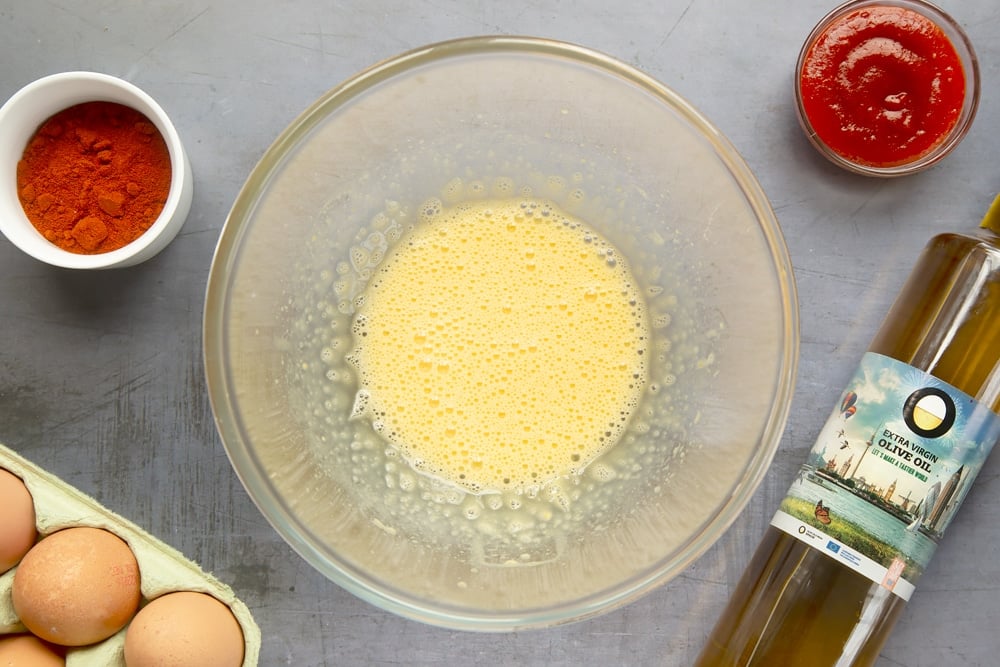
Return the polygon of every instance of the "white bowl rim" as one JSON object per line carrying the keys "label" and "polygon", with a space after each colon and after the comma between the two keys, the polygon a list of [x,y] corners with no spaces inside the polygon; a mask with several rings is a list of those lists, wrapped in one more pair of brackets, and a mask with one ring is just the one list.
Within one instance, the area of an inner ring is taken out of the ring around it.
{"label": "white bowl rim", "polygon": [[[156,127],[167,145],[171,163],[171,185],[162,211],[151,227],[137,239],[122,248],[99,254],[79,254],[64,250],[46,240],[29,221],[17,197],[15,169],[16,161],[0,165],[0,231],[19,249],[38,260],[58,267],[74,269],[100,269],[132,265],[153,256],[171,240],[188,214],[192,193],[190,165],[178,132],[162,107],[148,94],[136,85],[115,76],[91,71],[69,71],[44,76],[24,86],[8,99],[0,109],[0,148],[22,152],[29,139],[45,120],[62,110],[89,101],[109,101],[129,106],[144,114]],[[21,128],[8,135],[4,127],[15,121]],[[25,129],[29,117],[34,117],[34,127],[29,132]]]}

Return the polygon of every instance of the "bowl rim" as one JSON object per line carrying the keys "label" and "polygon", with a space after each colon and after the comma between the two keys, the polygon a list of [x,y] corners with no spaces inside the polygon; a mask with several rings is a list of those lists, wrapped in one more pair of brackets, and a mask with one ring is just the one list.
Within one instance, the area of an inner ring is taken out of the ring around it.
{"label": "bowl rim", "polygon": [[[937,164],[950,154],[967,135],[977,114],[981,92],[980,71],[977,54],[966,32],[952,16],[936,5],[926,0],[847,0],[831,10],[816,23],[801,47],[795,66],[793,92],[797,119],[808,140],[818,152],[832,163],[856,174],[875,177],[892,178],[918,173]],[[806,112],[801,89],[802,74],[810,49],[833,22],[858,9],[875,6],[904,8],[913,11],[928,19],[940,28],[955,50],[963,66],[966,86],[962,109],[955,125],[941,141],[925,153],[910,161],[890,166],[873,166],[849,159],[832,148],[818,136]]]}
{"label": "bowl rim", "polygon": [[[453,630],[506,631],[555,626],[596,616],[627,604],[676,576],[722,537],[756,492],[775,454],[789,414],[796,379],[799,351],[799,321],[797,292],[790,256],[777,220],[761,186],[728,139],[677,93],[630,65],[595,50],[570,43],[545,38],[517,36],[483,36],[455,39],[423,46],[382,61],[350,77],[321,96],[286,127],[265,152],[236,197],[219,238],[207,282],[203,323],[203,355],[209,398],[220,439],[235,472],[257,508],[286,543],[319,572],[359,598],[402,617]],[[712,142],[718,157],[738,182],[759,223],[760,230],[773,261],[784,314],[781,365],[777,372],[774,408],[763,424],[759,444],[745,467],[734,492],[730,494],[699,532],[657,565],[614,586],[561,605],[541,609],[472,611],[418,599],[341,561],[333,562],[322,552],[304,526],[297,523],[286,501],[275,493],[240,425],[231,374],[226,367],[227,314],[231,299],[229,288],[250,214],[254,211],[257,195],[288,150],[318,123],[317,112],[337,108],[382,82],[427,63],[465,56],[497,53],[524,54],[562,58],[599,70],[638,86],[684,116]],[[703,528],[712,526],[710,537]]]}
{"label": "bowl rim", "polygon": [[[134,84],[109,74],[80,70],[51,74],[32,81],[13,94],[0,108],[0,142],[16,151],[19,159],[27,143],[41,125],[54,114],[79,104],[97,101],[115,102],[130,107],[143,114],[153,123],[166,143],[171,163],[171,183],[163,209],[147,231],[125,246],[105,253],[83,254],[69,252],[46,240],[32,225],[20,204],[14,174],[16,160],[0,167],[0,202],[5,214],[0,216],[0,231],[20,250],[38,260],[57,267],[72,269],[102,269],[129,266],[150,258],[164,248],[177,233],[187,217],[192,201],[193,181],[190,164],[178,132],[164,110],[150,95]],[[12,124],[20,127],[7,129]]]}

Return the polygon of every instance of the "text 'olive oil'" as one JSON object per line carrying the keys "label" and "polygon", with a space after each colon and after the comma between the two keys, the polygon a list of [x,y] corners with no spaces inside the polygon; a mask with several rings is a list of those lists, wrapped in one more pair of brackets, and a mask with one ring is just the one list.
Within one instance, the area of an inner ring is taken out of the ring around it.
{"label": "text 'olive oil'", "polygon": [[859,667],[872,665],[947,527],[1000,433],[1000,225],[1000,200],[998,196],[977,233],[939,235],[930,241],[822,431],[696,662],[696,667]]}

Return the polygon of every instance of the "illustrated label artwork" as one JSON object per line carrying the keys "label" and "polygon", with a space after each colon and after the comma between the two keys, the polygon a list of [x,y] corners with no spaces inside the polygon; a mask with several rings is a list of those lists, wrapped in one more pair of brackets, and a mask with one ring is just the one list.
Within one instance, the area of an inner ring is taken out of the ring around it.
{"label": "illustrated label artwork", "polygon": [[1000,434],[1000,418],[987,407],[931,375],[883,355],[867,353],[825,426],[771,524],[889,589],[903,599],[908,599],[945,531]]}

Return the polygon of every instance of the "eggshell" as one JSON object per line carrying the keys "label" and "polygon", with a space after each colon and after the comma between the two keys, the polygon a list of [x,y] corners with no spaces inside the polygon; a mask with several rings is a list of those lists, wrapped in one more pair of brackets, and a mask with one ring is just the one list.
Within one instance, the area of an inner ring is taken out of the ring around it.
{"label": "eggshell", "polygon": [[0,636],[0,667],[62,667],[66,664],[64,658],[55,648],[48,645],[33,635],[26,634]]}
{"label": "eggshell", "polygon": [[6,572],[17,564],[33,545],[37,536],[35,520],[36,516],[32,496],[21,479],[7,470],[0,468],[0,533],[0,573]]}
{"label": "eggshell", "polygon": [[139,568],[133,552],[123,540],[106,530],[89,527],[78,527],[61,530],[43,538],[26,554],[15,572],[12,590],[13,606],[22,623],[34,634],[45,640],[65,646],[82,646],[106,639],[125,626],[135,613],[140,601]]}
{"label": "eggshell", "polygon": [[239,667],[244,661],[244,636],[236,618],[227,606],[210,595],[194,592],[175,592],[156,598],[140,610],[128,628],[125,641],[125,660],[127,667]]}

